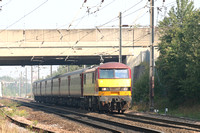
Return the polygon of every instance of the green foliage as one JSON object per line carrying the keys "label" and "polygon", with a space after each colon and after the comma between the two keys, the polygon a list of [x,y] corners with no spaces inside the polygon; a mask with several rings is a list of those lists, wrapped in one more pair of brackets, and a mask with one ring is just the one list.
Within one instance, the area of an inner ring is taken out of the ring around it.
{"label": "green foliage", "polygon": [[3,110],[10,116],[16,116],[14,115],[21,116],[26,116],[29,114],[25,111],[27,110],[19,110],[16,108],[20,106],[20,104],[18,103],[13,101],[7,100],[1,100],[0,102],[4,105],[10,108],[6,110]]}
{"label": "green foliage", "polygon": [[182,106],[181,106],[175,109],[170,109],[168,113],[170,115],[181,117],[191,118],[196,120],[200,120],[200,112],[199,114],[200,110],[200,105],[197,104],[197,105],[193,103],[186,103],[190,105]]}
{"label": "green foliage", "polygon": [[200,10],[194,10],[193,2],[189,2],[189,0],[177,0],[177,8],[172,8],[169,13],[169,17],[167,17],[159,24],[160,34],[161,35],[160,40],[159,46],[160,54],[158,61],[156,63],[160,79],[165,87],[162,89],[166,89],[167,95],[169,100],[172,104],[177,105],[185,102],[192,99],[195,103],[200,102],[200,97],[197,95],[200,94],[200,35]]}
{"label": "green foliage", "polygon": [[23,117],[24,117],[28,116],[28,112],[27,114],[26,110],[16,110],[15,114],[18,116]]}
{"label": "green foliage", "polygon": [[[136,110],[143,111],[148,110],[149,108],[149,65],[144,63],[140,64],[146,67],[143,73],[139,78],[134,84],[133,97],[134,102],[138,109]],[[158,76],[157,71],[155,71],[155,79],[154,84],[155,84],[154,88],[154,92],[155,96],[154,97],[155,107],[158,108],[163,108],[167,106],[168,106],[168,102],[166,98],[166,92],[164,88],[166,88],[160,82],[160,80]]]}
{"label": "green foliage", "polygon": [[14,107],[20,106],[20,104],[16,102],[8,100],[1,100],[0,103],[1,103],[6,106],[11,108]]}
{"label": "green foliage", "polygon": [[38,121],[37,120],[33,120],[32,123],[32,125],[36,126],[38,123]]}
{"label": "green foliage", "polygon": [[135,103],[136,102],[138,102],[148,104],[149,98],[148,100],[149,96],[148,98],[149,94],[149,70],[147,65],[145,65],[145,70],[138,80],[135,82],[133,86],[134,86],[133,95]]}
{"label": "green foliage", "polygon": [[2,81],[1,87],[2,87],[4,97],[5,96],[16,96],[17,94],[20,95],[18,94],[19,90],[19,81],[21,82],[20,91],[22,96],[26,94],[26,93],[29,94],[30,94],[31,90],[31,84],[29,83],[27,83],[27,91],[26,88],[26,82],[25,84],[26,79],[25,78],[19,79],[20,78],[16,79],[11,78],[13,77],[6,76],[2,76],[4,77],[0,77],[0,81]]}

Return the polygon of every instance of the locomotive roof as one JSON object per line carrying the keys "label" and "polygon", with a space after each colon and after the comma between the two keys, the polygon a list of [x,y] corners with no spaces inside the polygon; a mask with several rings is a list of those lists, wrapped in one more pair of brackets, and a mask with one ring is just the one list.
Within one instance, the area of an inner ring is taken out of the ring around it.
{"label": "locomotive roof", "polygon": [[114,69],[112,68],[116,69],[114,68],[123,69],[128,69],[130,68],[126,65],[118,62],[108,62],[110,63],[106,63],[99,66],[100,69]]}

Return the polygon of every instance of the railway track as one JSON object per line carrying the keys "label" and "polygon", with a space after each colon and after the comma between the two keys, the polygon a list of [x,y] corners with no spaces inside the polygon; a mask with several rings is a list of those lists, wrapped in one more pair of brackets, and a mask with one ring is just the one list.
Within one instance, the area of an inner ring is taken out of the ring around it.
{"label": "railway track", "polygon": [[[114,114],[116,113],[110,114],[102,114],[91,112],[89,112],[85,110],[79,110],[72,108],[63,107],[57,106],[59,107],[50,107],[47,105],[40,104],[36,103],[29,103],[23,102],[22,104],[29,107],[33,106],[30,104],[35,104],[34,107],[47,112],[53,113],[71,120],[88,125],[89,125],[96,128],[102,129],[106,131],[113,132],[162,132],[160,131],[167,132],[200,132],[200,125],[191,122],[191,123],[176,121],[160,118],[156,118],[152,116],[143,116],[132,114]],[[133,124],[135,123],[141,123],[139,124]]]}
{"label": "railway track", "polygon": [[6,119],[15,124],[21,127],[29,129],[32,131],[36,132],[40,133],[38,132],[45,133],[53,133],[53,132],[48,130],[37,127],[33,125],[30,125],[26,123],[19,121],[15,119],[10,116],[1,108],[0,111],[5,115]]}
{"label": "railway track", "polygon": [[54,107],[41,104],[35,103],[28,103],[20,100],[20,103],[25,106],[31,107],[32,108],[36,108],[44,111],[47,112],[59,115],[60,116],[77,122],[91,126],[95,128],[98,128],[106,131],[119,133],[124,132],[142,132],[154,133],[158,133],[162,132],[157,130],[141,127],[135,126],[118,122],[110,120],[97,117],[89,115],[86,113],[82,113],[61,107]]}
{"label": "railway track", "polygon": [[152,117],[142,116],[131,114],[111,114],[111,116],[117,118],[131,121],[145,123],[145,124],[149,124],[157,126],[172,128],[180,129],[184,129],[189,131],[193,131],[200,132],[200,126],[199,124],[195,124],[183,122],[169,120],[157,118]]}

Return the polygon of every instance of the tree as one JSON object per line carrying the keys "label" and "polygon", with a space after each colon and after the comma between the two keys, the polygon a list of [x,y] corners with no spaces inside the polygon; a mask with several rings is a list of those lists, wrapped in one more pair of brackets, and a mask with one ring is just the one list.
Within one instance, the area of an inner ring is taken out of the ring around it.
{"label": "tree", "polygon": [[190,99],[194,99],[192,100],[196,101],[200,100],[199,96],[200,92],[200,35],[200,10],[196,10],[198,11],[194,11],[190,16],[187,16],[188,22],[183,25],[184,39],[185,46],[181,49],[184,53],[184,57],[187,62],[186,63],[185,71],[186,75],[186,78],[181,80],[180,82],[182,89],[181,91],[186,95],[187,100]]}
{"label": "tree", "polygon": [[160,41],[159,46],[160,56],[156,63],[158,70],[160,78],[165,87],[163,89],[167,90],[169,99],[171,101],[175,104],[183,102],[186,100],[191,99],[195,100],[200,99],[194,93],[200,92],[199,89],[200,84],[200,79],[199,75],[200,69],[199,63],[200,63],[199,57],[200,49],[199,44],[200,46],[199,39],[200,41],[199,35],[200,31],[199,27],[200,17],[199,10],[194,10],[193,2],[189,2],[189,0],[177,0],[177,8],[174,7],[173,6],[169,12],[169,17],[164,18],[164,19],[159,25],[160,37]]}

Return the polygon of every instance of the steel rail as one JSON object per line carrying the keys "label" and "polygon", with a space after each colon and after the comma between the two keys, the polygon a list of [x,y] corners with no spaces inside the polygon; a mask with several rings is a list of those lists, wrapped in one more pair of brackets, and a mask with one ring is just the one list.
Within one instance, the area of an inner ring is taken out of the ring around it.
{"label": "steel rail", "polygon": [[[115,115],[117,114],[111,114],[112,116],[117,117],[122,119],[126,119],[128,120],[142,122],[148,124],[152,124],[160,126],[170,127],[175,128],[180,128],[190,130],[196,131],[200,132],[200,125],[196,124],[189,123],[176,121],[169,120],[157,118],[152,117],[142,116],[131,114],[122,114],[127,117],[119,116]],[[190,129],[186,127],[194,128],[196,129]],[[157,122],[163,122],[161,123],[155,123]],[[173,124],[171,125],[165,125],[167,124]],[[177,127],[179,126],[185,126],[183,127]],[[150,121],[147,121],[148,120]],[[166,124],[163,124],[164,123]]]}
{"label": "steel rail", "polygon": [[114,132],[127,132],[127,131],[131,132],[135,131],[136,132],[140,132],[157,133],[161,133],[161,131],[151,129],[140,127],[129,125],[113,121],[100,118],[92,116],[87,115],[82,113],[80,113],[73,111],[59,108],[51,107],[50,107],[46,105],[39,105],[34,103],[28,103],[21,101],[20,101],[22,105],[30,107],[36,107],[40,109],[41,110],[52,113],[59,115],[59,116],[67,118],[81,123],[89,125],[93,127],[109,131]]}
{"label": "steel rail", "polygon": [[27,124],[28,123],[21,122],[15,119],[10,116],[4,111],[2,110],[4,109],[0,109],[0,110],[5,116],[9,121],[19,126],[27,129],[31,129],[31,131],[38,132],[51,133],[55,133],[52,131],[48,130],[37,127],[36,126]]}

